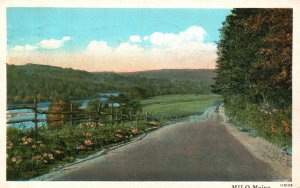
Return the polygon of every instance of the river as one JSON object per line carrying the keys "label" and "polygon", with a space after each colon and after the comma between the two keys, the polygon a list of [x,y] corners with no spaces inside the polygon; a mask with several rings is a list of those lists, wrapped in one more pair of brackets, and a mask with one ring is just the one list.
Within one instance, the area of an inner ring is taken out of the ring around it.
{"label": "river", "polygon": [[[18,109],[14,110],[7,110],[7,121],[18,120],[23,120],[30,119],[34,118],[34,114],[33,110],[29,109]],[[119,94],[120,93],[115,93],[109,92],[111,93],[101,93],[98,98],[81,99],[77,100],[73,100],[70,102],[79,104],[79,108],[82,109],[86,109],[90,101],[99,100],[102,104],[106,104],[106,102],[109,106],[112,104],[107,102],[109,96],[118,96]],[[27,122],[17,123],[7,124],[7,126],[11,126],[20,129],[29,129],[34,127],[34,122],[29,121]],[[37,103],[38,110],[48,110],[49,104],[50,106],[51,101],[45,101],[41,102]],[[8,103],[8,106],[27,105],[32,105],[32,103]],[[38,114],[38,119],[46,119],[46,115],[44,114]],[[45,122],[38,122],[38,127],[42,126],[46,126],[48,124]],[[119,103],[113,103],[114,108],[115,107],[119,107]]]}

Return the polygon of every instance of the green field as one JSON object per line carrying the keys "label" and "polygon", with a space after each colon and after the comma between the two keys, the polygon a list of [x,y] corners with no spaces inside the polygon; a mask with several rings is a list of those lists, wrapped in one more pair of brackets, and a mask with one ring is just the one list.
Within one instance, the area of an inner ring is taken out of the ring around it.
{"label": "green field", "polygon": [[151,112],[151,114],[156,115],[162,115],[176,117],[182,117],[201,113],[205,111],[205,109],[216,104],[222,103],[222,97],[218,95],[212,94],[184,94],[182,95],[167,95],[159,96],[144,100],[141,102],[143,107],[143,112]]}

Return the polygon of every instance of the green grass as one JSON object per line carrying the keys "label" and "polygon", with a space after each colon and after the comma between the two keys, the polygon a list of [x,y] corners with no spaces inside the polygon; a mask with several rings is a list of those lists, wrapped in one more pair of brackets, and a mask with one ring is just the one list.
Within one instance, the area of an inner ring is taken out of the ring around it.
{"label": "green grass", "polygon": [[181,95],[167,95],[159,96],[148,99],[141,102],[143,107],[143,112],[151,112],[151,114],[156,115],[162,115],[176,117],[174,116],[181,117],[182,117],[201,113],[205,111],[205,109],[209,107],[222,102],[222,100],[221,96],[213,94],[198,94],[200,95],[192,94],[185,94]]}

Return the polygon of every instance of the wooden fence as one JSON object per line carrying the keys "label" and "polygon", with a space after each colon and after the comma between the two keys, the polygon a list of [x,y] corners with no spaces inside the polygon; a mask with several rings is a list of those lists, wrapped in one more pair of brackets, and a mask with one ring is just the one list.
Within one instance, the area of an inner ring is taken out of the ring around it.
{"label": "wooden fence", "polygon": [[[34,104],[28,105],[8,106],[6,110],[29,109],[33,111],[34,117],[33,118],[13,120],[8,120],[7,123],[8,124],[27,122],[34,122],[34,127],[36,138],[38,135],[38,123],[41,122],[48,122],[48,123],[60,121],[67,121],[62,119],[39,119],[37,114],[60,114],[69,115],[69,118],[67,119],[68,123],[72,126],[77,122],[84,121],[95,122],[97,126],[99,123],[110,124],[114,124],[115,122],[119,123],[123,123],[124,121],[131,122],[136,121],[137,124],[142,120],[150,121],[154,119],[166,119],[171,120],[171,117],[162,116],[156,117],[152,116],[150,112],[142,115],[136,114],[132,114],[132,112],[130,109],[129,114],[122,114],[123,111],[119,112],[118,108],[114,108],[111,104],[110,112],[105,112],[100,102],[96,111],[80,110],[73,110],[73,104],[71,103],[70,111],[66,111],[60,112],[40,110],[38,109],[38,105],[36,100],[34,100]],[[110,116],[110,120],[105,122],[103,116]]]}

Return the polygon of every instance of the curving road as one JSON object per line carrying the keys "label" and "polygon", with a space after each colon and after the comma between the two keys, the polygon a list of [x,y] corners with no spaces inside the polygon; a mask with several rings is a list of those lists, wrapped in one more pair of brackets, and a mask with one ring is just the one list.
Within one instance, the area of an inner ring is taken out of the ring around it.
{"label": "curving road", "polygon": [[265,163],[261,161],[248,152],[243,145],[236,140],[226,129],[222,123],[223,119],[218,113],[210,112],[207,120],[196,122],[191,122],[179,123],[167,126],[150,133],[141,140],[126,145],[110,151],[105,155],[71,166],[56,173],[49,180],[86,180],[90,181],[94,180],[103,181],[119,180],[126,181],[225,181],[270,181],[273,177],[272,169]]}

